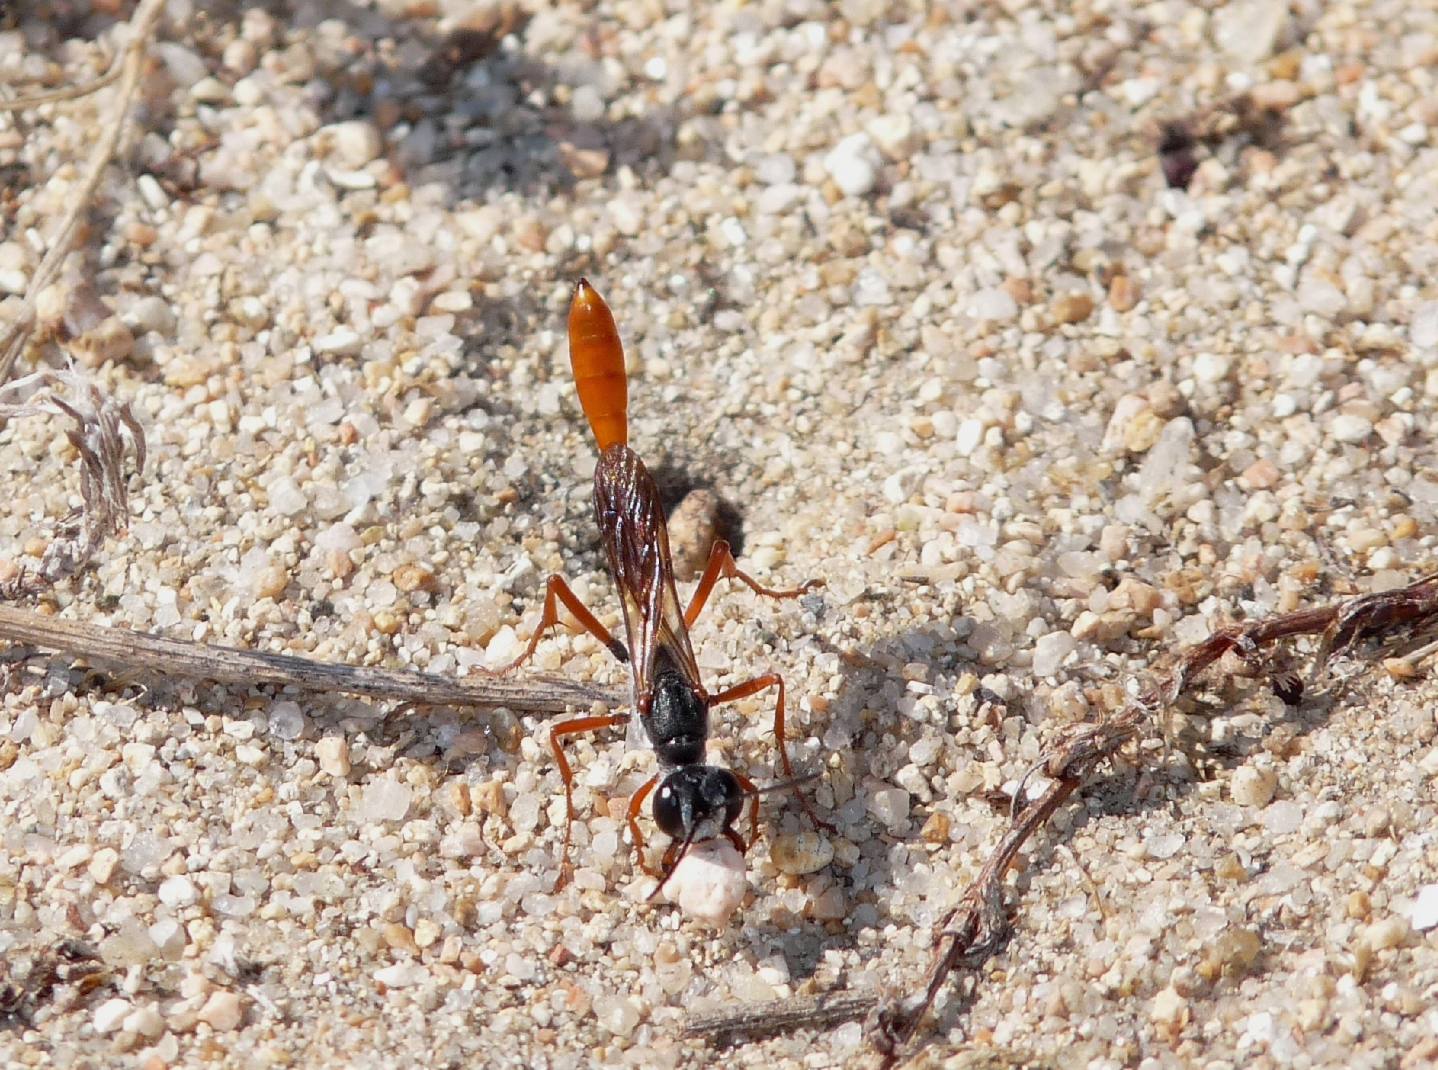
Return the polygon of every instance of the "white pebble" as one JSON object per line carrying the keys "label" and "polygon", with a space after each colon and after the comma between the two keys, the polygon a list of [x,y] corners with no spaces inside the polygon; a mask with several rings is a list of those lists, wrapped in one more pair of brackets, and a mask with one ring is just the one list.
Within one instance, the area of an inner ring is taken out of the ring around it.
{"label": "white pebble", "polygon": [[383,150],[383,137],[377,126],[368,120],[352,120],[331,125],[320,132],[329,134],[332,153],[343,166],[352,169],[361,168],[378,157]]}
{"label": "white pebble", "polygon": [[1343,291],[1326,279],[1306,274],[1298,286],[1297,297],[1300,306],[1306,311],[1325,318],[1332,318],[1342,313],[1347,308],[1347,298]]}
{"label": "white pebble", "polygon": [[208,998],[199,1011],[197,1016],[200,1021],[210,1025],[216,1032],[226,1032],[235,1029],[240,1023],[243,1016],[243,1007],[240,997],[232,992],[217,989]]}
{"label": "white pebble", "polygon": [[190,90],[192,98],[203,103],[219,103],[229,99],[230,89],[221,81],[213,77],[205,77],[193,85]]}
{"label": "white pebble", "polygon": [[1165,833],[1152,833],[1145,838],[1144,845],[1148,857],[1158,860],[1164,860],[1176,855],[1186,842],[1185,836],[1177,832],[1167,832]]}
{"label": "white pebble", "polygon": [[1005,321],[1017,316],[1018,307],[1014,298],[1006,290],[996,287],[980,291],[972,297],[969,307],[970,312],[976,319],[988,322]]}
{"label": "white pebble", "polygon": [[961,456],[966,458],[979,448],[982,443],[986,430],[986,425],[981,419],[973,418],[968,418],[959,423],[955,441],[956,448]]}
{"label": "white pebble", "polygon": [[435,296],[430,307],[433,312],[454,313],[466,311],[473,307],[473,298],[468,290],[447,290]]}
{"label": "white pebble", "polygon": [[1181,1023],[1187,1014],[1188,1000],[1177,992],[1171,985],[1158,992],[1154,998],[1150,1016],[1157,1022],[1165,1024]]}
{"label": "white pebble", "polygon": [[95,852],[89,863],[88,870],[90,876],[98,885],[103,886],[109,881],[119,863],[119,854],[115,849],[107,847],[99,849]]}
{"label": "white pebble", "polygon": [[868,130],[882,152],[890,159],[899,160],[910,154],[917,147],[917,141],[914,136],[913,120],[908,114],[900,114],[880,116],[869,123]]}
{"label": "white pebble", "polygon": [[866,268],[860,272],[853,289],[853,300],[857,306],[866,307],[887,305],[891,303],[892,297],[888,281],[882,273],[871,268]]}
{"label": "white pebble", "polygon": [[116,997],[105,1001],[96,1009],[93,1020],[93,1025],[96,1032],[102,1035],[111,1033],[118,1029],[132,1010],[131,1004],[125,999]]}
{"label": "white pebble", "polygon": [[592,85],[581,85],[575,90],[571,99],[571,111],[574,119],[581,123],[596,123],[605,116],[605,104],[597,88]]}
{"label": "white pebble", "polygon": [[788,186],[792,184],[797,174],[797,166],[792,156],[781,154],[771,154],[763,157],[755,164],[755,176],[759,182],[769,186]]}
{"label": "white pebble", "polygon": [[1438,883],[1421,886],[1408,912],[1409,921],[1413,929],[1425,932],[1438,926]]}
{"label": "white pebble", "polygon": [[1357,414],[1339,413],[1333,419],[1330,425],[1330,432],[1338,441],[1353,444],[1361,443],[1367,439],[1372,432],[1373,426],[1370,420]]}
{"label": "white pebble", "polygon": [[1069,632],[1055,631],[1040,637],[1035,644],[1032,665],[1034,675],[1044,677],[1052,676],[1057,673],[1066,657],[1075,649],[1076,643],[1075,639]]}
{"label": "white pebble", "polygon": [[1423,349],[1438,348],[1438,301],[1428,301],[1418,306],[1414,311],[1410,325],[1410,336],[1413,345]]}
{"label": "white pebble", "polygon": [[124,1031],[148,1038],[152,1038],[157,1036],[165,1030],[165,1023],[154,1004],[149,1004],[136,1009],[123,1020],[122,1027]]}
{"label": "white pebble", "polygon": [[191,879],[182,875],[176,875],[168,878],[159,885],[158,896],[161,902],[173,909],[178,909],[192,905],[198,901],[198,890]]}
{"label": "white pebble", "polygon": [[176,316],[169,302],[157,295],[150,295],[137,300],[127,311],[122,318],[124,323],[136,334],[141,334],[151,331],[164,335],[172,335],[176,325]]}
{"label": "white pebble", "polygon": [[1288,4],[1282,0],[1241,0],[1224,6],[1214,14],[1213,38],[1219,49],[1231,59],[1240,63],[1258,63],[1267,57],[1275,46],[1279,34],[1289,18]]}
{"label": "white pebble", "polygon": [[412,802],[413,789],[389,777],[382,777],[371,782],[366,788],[360,810],[360,819],[366,822],[399,821],[404,819]]}
{"label": "white pebble", "polygon": [[692,845],[677,865],[665,885],[664,891],[667,899],[678,906],[685,915],[715,927],[723,926],[741,903],[747,886],[747,881],[743,857],[728,839],[715,839]]}
{"label": "white pebble", "polygon": [[1407,941],[1410,931],[1409,921],[1400,915],[1393,915],[1373,922],[1363,930],[1363,938],[1369,947],[1376,951],[1386,950],[1400,946]]}
{"label": "white pebble", "polygon": [[911,803],[909,793],[900,788],[888,787],[880,787],[871,794],[868,801],[868,811],[891,832],[901,831],[908,822]]}
{"label": "white pebble", "polygon": [[322,354],[345,355],[352,355],[358,352],[362,343],[362,338],[358,333],[350,329],[342,329],[314,338],[313,347],[316,353]]}
{"label": "white pebble", "polygon": [[162,918],[149,927],[148,935],[163,958],[170,961],[179,960],[186,944],[186,933],[183,925],[175,918]]}
{"label": "white pebble", "polygon": [[1266,807],[1260,817],[1266,829],[1273,835],[1286,835],[1295,832],[1303,825],[1304,811],[1301,805],[1292,801],[1277,801]]}
{"label": "white pebble", "polygon": [[321,770],[330,776],[342,778],[349,774],[351,767],[347,741],[342,736],[326,736],[315,743],[315,756]]}
{"label": "white pebble", "polygon": [[858,133],[843,139],[824,157],[823,164],[827,172],[842,192],[849,196],[863,196],[872,190],[876,182],[879,156],[871,138],[865,133]]}
{"label": "white pebble", "polygon": [[302,734],[304,729],[304,716],[298,703],[291,700],[282,700],[275,703],[269,714],[269,729],[272,735],[281,740],[294,740]]}
{"label": "white pebble", "polygon": [[628,1036],[635,1029],[640,1019],[640,1008],[631,997],[613,995],[599,997],[594,1001],[593,1008],[596,1020],[600,1026],[616,1036]]}
{"label": "white pebble", "polygon": [[1252,766],[1243,766],[1235,771],[1230,781],[1229,792],[1231,798],[1236,804],[1249,807],[1262,807],[1267,805],[1273,797],[1277,784],[1277,776],[1274,770]]}
{"label": "white pebble", "polygon": [[389,988],[397,988],[412,987],[428,980],[430,972],[418,962],[401,962],[375,971],[373,975],[375,980]]}
{"label": "white pebble", "polygon": [[1231,368],[1231,361],[1228,357],[1210,353],[1200,353],[1193,361],[1193,372],[1196,379],[1201,382],[1213,384],[1223,381],[1228,375]]}

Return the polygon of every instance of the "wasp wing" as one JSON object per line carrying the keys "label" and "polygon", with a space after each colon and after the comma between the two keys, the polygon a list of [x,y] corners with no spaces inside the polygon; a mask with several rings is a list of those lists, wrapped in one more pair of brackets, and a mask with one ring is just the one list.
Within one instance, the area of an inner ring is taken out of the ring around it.
{"label": "wasp wing", "polygon": [[596,519],[623,610],[630,666],[633,709],[641,715],[647,712],[656,661],[663,659],[699,687],[699,673],[675,587],[665,520],[657,486],[638,456],[625,445],[613,445],[601,454],[595,471],[594,502]]}

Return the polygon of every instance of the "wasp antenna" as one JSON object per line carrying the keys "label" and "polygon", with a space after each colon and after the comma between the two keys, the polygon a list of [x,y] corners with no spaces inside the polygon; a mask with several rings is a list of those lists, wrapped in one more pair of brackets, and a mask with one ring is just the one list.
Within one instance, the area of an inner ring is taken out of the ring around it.
{"label": "wasp antenna", "polygon": [[659,882],[646,898],[646,902],[652,901],[663,889],[678,867],[680,863],[692,845],[697,829],[691,826],[679,847],[678,851],[672,864],[668,865]]}
{"label": "wasp antenna", "polygon": [[602,452],[614,444],[627,444],[627,386],[622,343],[611,312],[602,298],[586,279],[581,278],[575,286],[568,319],[568,329],[571,363],[581,404]]}

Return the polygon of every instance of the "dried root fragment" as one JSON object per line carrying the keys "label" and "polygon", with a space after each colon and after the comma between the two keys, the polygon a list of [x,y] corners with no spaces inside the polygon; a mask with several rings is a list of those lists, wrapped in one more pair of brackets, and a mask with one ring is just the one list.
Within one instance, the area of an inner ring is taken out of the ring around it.
{"label": "dried root fragment", "polygon": [[113,400],[80,373],[43,371],[0,386],[0,420],[55,414],[68,417],[74,424],[65,434],[79,454],[81,506],[59,524],[37,567],[20,569],[0,583],[0,598],[11,599],[38,592],[81,570],[93,559],[107,537],[125,529],[129,516],[126,456],[133,453],[136,471],[143,471],[146,455],[144,433],[127,405]]}

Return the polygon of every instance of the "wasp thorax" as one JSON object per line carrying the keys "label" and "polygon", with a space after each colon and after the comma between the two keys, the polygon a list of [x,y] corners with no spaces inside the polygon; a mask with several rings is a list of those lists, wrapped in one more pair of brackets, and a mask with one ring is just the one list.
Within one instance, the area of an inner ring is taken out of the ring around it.
{"label": "wasp thorax", "polygon": [[708,707],[703,697],[683,674],[671,669],[655,673],[648,713],[644,720],[645,728],[662,762],[667,764],[683,766],[695,765],[702,761],[708,732]]}
{"label": "wasp thorax", "polygon": [[675,770],[668,775],[655,793],[653,807],[654,820],[659,829],[673,839],[695,841],[719,835],[732,826],[742,813],[744,792],[736,776],[727,770],[713,766],[691,765]]}

